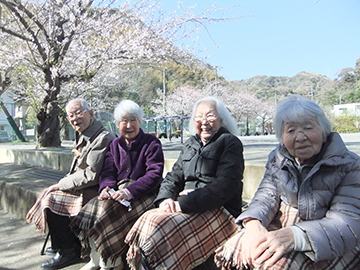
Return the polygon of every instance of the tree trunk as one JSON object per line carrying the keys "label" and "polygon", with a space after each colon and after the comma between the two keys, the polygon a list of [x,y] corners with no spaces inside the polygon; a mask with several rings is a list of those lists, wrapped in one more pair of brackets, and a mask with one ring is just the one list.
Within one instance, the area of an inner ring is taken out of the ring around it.
{"label": "tree trunk", "polygon": [[37,148],[52,147],[61,147],[60,132],[60,124],[59,117],[60,109],[58,105],[57,101],[52,101],[44,105],[44,106],[37,115],[38,120],[36,137],[37,139]]}

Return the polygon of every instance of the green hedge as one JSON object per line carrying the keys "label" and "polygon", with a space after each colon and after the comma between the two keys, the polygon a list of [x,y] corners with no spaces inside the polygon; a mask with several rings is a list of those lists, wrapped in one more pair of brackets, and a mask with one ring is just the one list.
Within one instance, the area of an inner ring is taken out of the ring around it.
{"label": "green hedge", "polygon": [[333,130],[339,133],[356,133],[360,132],[360,117],[358,116],[341,116],[332,120],[333,128]]}

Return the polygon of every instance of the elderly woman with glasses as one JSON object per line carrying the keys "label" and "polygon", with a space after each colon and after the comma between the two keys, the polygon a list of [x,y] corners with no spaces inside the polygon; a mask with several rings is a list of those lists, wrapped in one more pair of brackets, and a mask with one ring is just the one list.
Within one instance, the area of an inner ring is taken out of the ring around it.
{"label": "elderly woman with glasses", "polygon": [[[216,247],[236,232],[237,229],[232,220],[241,213],[242,201],[242,181],[244,166],[242,142],[237,138],[237,127],[224,105],[218,100],[212,97],[208,97],[197,101],[194,107],[190,123],[192,136],[186,141],[178,159],[163,181],[158,195],[154,202],[159,208],[147,212],[139,219],[128,234],[126,240],[131,246],[127,256],[132,267],[138,269],[142,267],[146,269],[191,269],[205,262],[214,251]],[[142,266],[137,264],[142,255]]]}
{"label": "elderly woman with glasses", "polygon": [[360,157],[348,150],[338,133],[331,132],[331,124],[320,107],[313,101],[295,94],[284,100],[278,107],[274,123],[276,136],[280,142],[277,148],[270,153],[264,177],[248,208],[237,218],[236,223],[243,229],[217,250],[216,261],[226,269],[248,269],[253,267],[257,269],[314,269],[318,270],[333,269],[359,269],[360,261],[359,239],[360,233]]}
{"label": "elderly woman with glasses", "polygon": [[105,157],[104,164],[99,180],[99,196],[91,200],[80,212],[71,224],[73,228],[83,239],[83,247],[91,249],[90,255],[91,261],[80,270],[105,268],[123,269],[124,265],[122,258],[126,253],[128,247],[124,242],[125,235],[141,214],[153,207],[152,203],[155,198],[162,180],[164,161],[161,143],[155,136],[144,133],[140,127],[143,115],[142,109],[134,102],[130,100],[122,100],[115,109],[114,118],[121,135],[110,144],[110,148]]}

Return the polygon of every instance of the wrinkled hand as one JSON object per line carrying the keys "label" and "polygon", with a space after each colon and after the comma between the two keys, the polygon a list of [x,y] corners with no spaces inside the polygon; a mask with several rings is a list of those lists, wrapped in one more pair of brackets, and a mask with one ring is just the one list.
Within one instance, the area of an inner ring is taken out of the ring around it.
{"label": "wrinkled hand", "polygon": [[[38,199],[39,200],[40,200],[45,197],[51,192],[55,191],[60,190],[58,182],[57,184],[55,184],[43,190]],[[31,215],[29,211],[26,216],[26,219],[29,219]]]}
{"label": "wrinkled hand", "polygon": [[244,233],[240,240],[240,245],[241,249],[240,258],[241,261],[245,266],[250,265],[254,265],[254,259],[256,259],[255,255],[260,244],[266,241],[267,237],[268,231],[261,223],[259,220],[251,220],[246,223],[246,228]]}
{"label": "wrinkled hand", "polygon": [[117,190],[116,192],[111,195],[111,198],[117,201],[121,200],[122,202],[129,201],[130,199],[127,195],[125,191],[122,188],[121,190]]}
{"label": "wrinkled hand", "polygon": [[290,252],[294,250],[295,245],[294,234],[290,228],[284,228],[277,230],[268,232],[266,241],[262,242],[257,248],[254,254],[253,259],[253,265],[256,267],[262,265],[266,268],[266,267],[270,267],[274,264],[285,254]]}
{"label": "wrinkled hand", "polygon": [[167,213],[172,213],[181,212],[181,209],[178,201],[174,201],[173,199],[169,198],[167,199],[166,199],[162,202],[159,204],[159,208],[162,212]]}
{"label": "wrinkled hand", "polygon": [[98,200],[107,200],[111,198],[110,194],[107,192],[112,188],[107,187],[105,188],[101,191],[99,197],[98,195]]}
{"label": "wrinkled hand", "polygon": [[179,196],[182,196],[187,195],[193,191],[195,190],[193,189],[185,189],[187,190],[183,190],[183,191],[179,193]]}
{"label": "wrinkled hand", "polygon": [[40,196],[41,197],[45,197],[51,192],[60,190],[59,184],[57,184],[59,183],[55,184],[43,190]]}
{"label": "wrinkled hand", "polygon": [[116,191],[111,195],[107,192],[112,188],[106,187],[101,192],[98,198],[100,200],[113,199],[117,201],[119,200],[123,201],[130,200],[127,195],[122,189]]}

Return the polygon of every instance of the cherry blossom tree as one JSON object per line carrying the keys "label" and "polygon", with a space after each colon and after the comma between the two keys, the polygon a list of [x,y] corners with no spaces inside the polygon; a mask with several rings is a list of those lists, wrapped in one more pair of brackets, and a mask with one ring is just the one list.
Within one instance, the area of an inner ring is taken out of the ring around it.
{"label": "cherry blossom tree", "polygon": [[[150,65],[159,66],[167,61],[184,64],[196,61],[189,48],[175,46],[176,41],[186,38],[197,37],[200,31],[210,23],[225,21],[223,17],[211,18],[212,13],[218,9],[214,6],[196,16],[191,8],[182,7],[180,14],[174,13],[167,16],[156,1],[147,0],[127,1],[122,3],[88,0],[55,0],[37,1],[15,0],[0,0],[1,11],[0,24],[0,39],[7,42],[0,42],[0,60],[5,56],[11,57],[18,62],[17,71],[18,80],[12,80],[17,93],[30,100],[38,107],[37,143],[38,147],[60,146],[59,117],[67,100],[78,96],[95,97],[94,93],[99,92],[106,96],[106,92],[113,88],[122,89],[121,80],[116,74],[127,69],[128,65]],[[94,103],[102,103],[95,100]]]}
{"label": "cherry blossom tree", "polygon": [[165,110],[164,107],[164,95],[161,89],[158,89],[158,94],[159,98],[155,100],[152,109],[157,116],[172,116],[177,115],[190,116],[193,106],[198,99],[208,96],[213,96],[221,100],[234,118],[237,123],[245,122],[246,126],[250,118],[255,122],[255,118],[261,116],[265,122],[270,119],[271,111],[272,107],[257,99],[255,95],[249,92],[238,89],[234,89],[229,85],[222,84],[217,82],[209,82],[203,87],[197,87],[186,85],[184,85],[176,89],[165,97]]}
{"label": "cherry blossom tree", "polygon": [[275,104],[274,104],[270,102],[262,102],[262,105],[256,109],[255,113],[258,119],[260,120],[261,124],[262,134],[264,134],[269,131],[267,130],[266,129],[266,123],[268,123],[275,117],[276,109]]}

